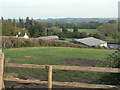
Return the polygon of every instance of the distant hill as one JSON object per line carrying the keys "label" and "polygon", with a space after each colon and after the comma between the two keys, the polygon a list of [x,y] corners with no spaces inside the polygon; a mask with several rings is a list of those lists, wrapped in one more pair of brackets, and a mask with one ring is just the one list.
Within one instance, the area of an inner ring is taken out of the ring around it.
{"label": "distant hill", "polygon": [[109,21],[112,20],[116,20],[117,22],[117,18],[60,18],[52,19],[54,18],[50,18],[46,19],[36,19],[34,20],[40,22],[43,21],[58,22],[68,22],[72,23],[75,22],[79,23],[84,22],[100,22],[104,23]]}
{"label": "distant hill", "polygon": [[[116,20],[117,22],[118,18],[55,18],[57,19],[52,18],[48,18],[46,19],[34,19],[35,21],[42,22],[48,21],[53,22],[62,22],[75,23],[89,22],[98,22],[105,23],[111,20]],[[19,22],[19,19],[16,19],[17,22]],[[27,19],[23,19],[25,23],[25,21]],[[12,20],[13,20],[13,19],[12,18]]]}

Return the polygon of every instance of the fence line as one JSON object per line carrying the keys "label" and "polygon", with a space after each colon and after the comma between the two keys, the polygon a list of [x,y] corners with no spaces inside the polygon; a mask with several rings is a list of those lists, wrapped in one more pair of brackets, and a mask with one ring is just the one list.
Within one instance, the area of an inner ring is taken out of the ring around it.
{"label": "fence line", "polygon": [[108,68],[94,67],[87,67],[73,66],[68,66],[54,65],[42,65],[28,64],[18,64],[8,63],[4,66],[9,67],[20,67],[33,68],[38,68],[45,69],[49,66],[52,66],[54,68],[52,69],[59,70],[70,70],[83,71],[87,71],[100,72],[105,72],[116,73],[120,73],[120,68]]}
{"label": "fence line", "polygon": [[[82,83],[70,82],[56,82],[52,81],[52,71],[53,69],[58,70],[71,70],[82,71],[86,71],[101,72],[105,72],[116,73],[120,73],[120,68],[109,68],[93,67],[87,67],[73,66],[69,66],[53,65],[44,65],[28,64],[22,64],[10,63],[6,63],[5,66],[8,67],[19,67],[32,68],[36,68],[47,69],[49,70],[48,75],[48,81],[31,80],[25,80],[17,78],[6,78],[5,81],[10,81],[19,82],[26,83],[24,82],[31,83],[35,83],[46,84],[47,82],[48,86],[48,89],[51,90],[52,90],[52,84],[56,85],[69,86],[75,87],[90,88],[115,88],[116,86],[109,85],[105,85],[89,84]],[[0,75],[1,73],[0,80],[0,89],[4,88],[3,75],[4,59],[4,53],[1,52],[1,56],[2,56],[0,59]]]}
{"label": "fence line", "polygon": [[[104,88],[105,89],[114,88],[117,86],[110,85],[106,85],[92,84],[81,83],[75,82],[60,82],[52,81],[52,84],[55,85],[68,86],[75,87],[88,88],[95,88],[99,89]],[[48,81],[43,81],[35,80],[31,80],[29,79],[25,80],[17,78],[6,78],[5,81],[9,81],[23,83],[31,83],[44,84],[48,84]],[[50,89],[53,87],[49,88]]]}

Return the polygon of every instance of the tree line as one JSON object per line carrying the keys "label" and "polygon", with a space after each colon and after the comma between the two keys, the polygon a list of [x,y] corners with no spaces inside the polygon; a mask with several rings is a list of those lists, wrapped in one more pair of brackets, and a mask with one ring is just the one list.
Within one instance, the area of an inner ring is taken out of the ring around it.
{"label": "tree line", "polygon": [[18,32],[21,32],[23,35],[23,33],[27,33],[30,37],[35,37],[36,36],[37,37],[43,35],[45,35],[45,30],[46,30],[44,25],[42,23],[36,22],[32,19],[29,19],[29,17],[26,18],[26,20],[23,20],[23,19],[19,17],[19,21],[16,21],[16,19],[11,20],[11,19],[4,20],[2,16],[2,34],[5,36],[13,36],[18,34]]}
{"label": "tree line", "polygon": [[[118,28],[117,24],[118,25],[116,21],[115,20],[111,20],[107,23],[100,23],[96,21],[97,22],[90,22],[76,23],[60,22],[48,22],[50,21],[42,22],[38,22],[33,19],[34,18],[30,19],[29,17],[26,17],[26,19],[23,19],[19,17],[19,20],[13,19],[7,19],[7,20],[2,17],[1,19],[2,21],[2,34],[5,36],[14,36],[18,34],[18,32],[21,32],[21,34],[27,33],[30,37],[32,37],[36,38],[41,36],[52,35],[56,35],[60,37],[61,38],[82,38],[90,36],[91,36],[101,39],[99,38],[103,38],[104,37],[97,33],[90,33],[89,35],[85,32],[81,32],[81,33],[77,30],[80,29],[97,29],[103,34],[104,34],[105,37],[110,36],[114,38],[115,40],[118,36]],[[68,27],[69,29],[73,29],[73,32],[68,31]]]}

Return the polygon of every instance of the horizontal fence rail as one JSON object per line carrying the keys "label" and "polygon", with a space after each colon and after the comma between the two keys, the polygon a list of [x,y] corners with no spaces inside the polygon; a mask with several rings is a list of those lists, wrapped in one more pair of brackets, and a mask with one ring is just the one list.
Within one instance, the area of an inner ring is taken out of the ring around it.
{"label": "horizontal fence rail", "polygon": [[68,66],[54,65],[42,65],[28,64],[18,64],[14,63],[16,64],[10,63],[8,63],[4,66],[9,67],[20,67],[33,68],[37,68],[46,69],[50,66],[52,66],[53,69],[58,70],[70,70],[83,71],[87,71],[100,72],[105,72],[116,73],[120,73],[120,68],[108,68],[94,67],[87,67],[73,66]]}
{"label": "horizontal fence rail", "polygon": [[47,69],[49,70],[48,75],[48,81],[31,80],[29,79],[25,80],[17,78],[6,78],[5,81],[11,81],[25,83],[35,83],[44,84],[48,84],[48,89],[51,90],[52,90],[52,85],[68,86],[75,87],[88,88],[101,89],[99,88],[103,89],[116,88],[118,87],[111,85],[107,85],[91,84],[80,83],[74,82],[58,82],[52,81],[52,72],[53,68],[55,70],[69,70],[84,71],[88,71],[99,72],[103,72],[116,73],[120,73],[120,68],[109,68],[93,67],[86,67],[74,66],[70,66],[54,65],[41,65],[31,64],[27,64],[11,63],[6,63],[5,66],[8,67],[19,67],[23,68],[21,67],[30,68],[34,68]]}
{"label": "horizontal fence rail", "polygon": [[[98,89],[102,88],[107,89],[111,88],[115,88],[117,86],[110,85],[106,85],[92,84],[81,83],[73,82],[56,82],[54,81],[50,84],[57,85],[66,86],[75,87],[88,88],[100,88]],[[9,78],[5,79],[5,81],[9,81],[21,83],[30,83],[43,84],[48,84],[48,82],[46,81],[32,80],[29,79],[25,80],[17,78]],[[51,86],[50,88],[52,88]]]}

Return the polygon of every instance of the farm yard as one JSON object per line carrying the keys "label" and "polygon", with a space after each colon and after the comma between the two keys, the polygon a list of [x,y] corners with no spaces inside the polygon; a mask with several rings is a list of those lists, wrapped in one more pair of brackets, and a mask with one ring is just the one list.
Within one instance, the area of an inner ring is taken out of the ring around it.
{"label": "farm yard", "polygon": [[[5,57],[5,62],[14,63],[30,64],[49,65],[59,65],[80,66],[94,66],[98,67],[103,63],[107,62],[107,58],[106,60],[107,55],[108,55],[114,52],[114,50],[95,49],[87,48],[79,48],[61,47],[35,47],[29,48],[29,47],[27,48],[20,48],[8,49],[4,49]],[[57,70],[53,70],[53,81],[68,82],[74,82],[93,83],[100,83],[96,81],[98,81],[104,73],[94,72],[75,71]],[[22,79],[30,78],[40,80],[47,80],[47,74],[48,70],[39,69],[31,68],[20,68],[6,67],[5,69],[5,73],[15,73],[19,74],[16,76]],[[5,82],[5,85],[8,87],[20,87],[20,84],[14,83]],[[7,77],[7,76],[8,75],[4,76]],[[21,87],[23,87],[22,85]],[[79,64],[80,63],[82,64]]]}

